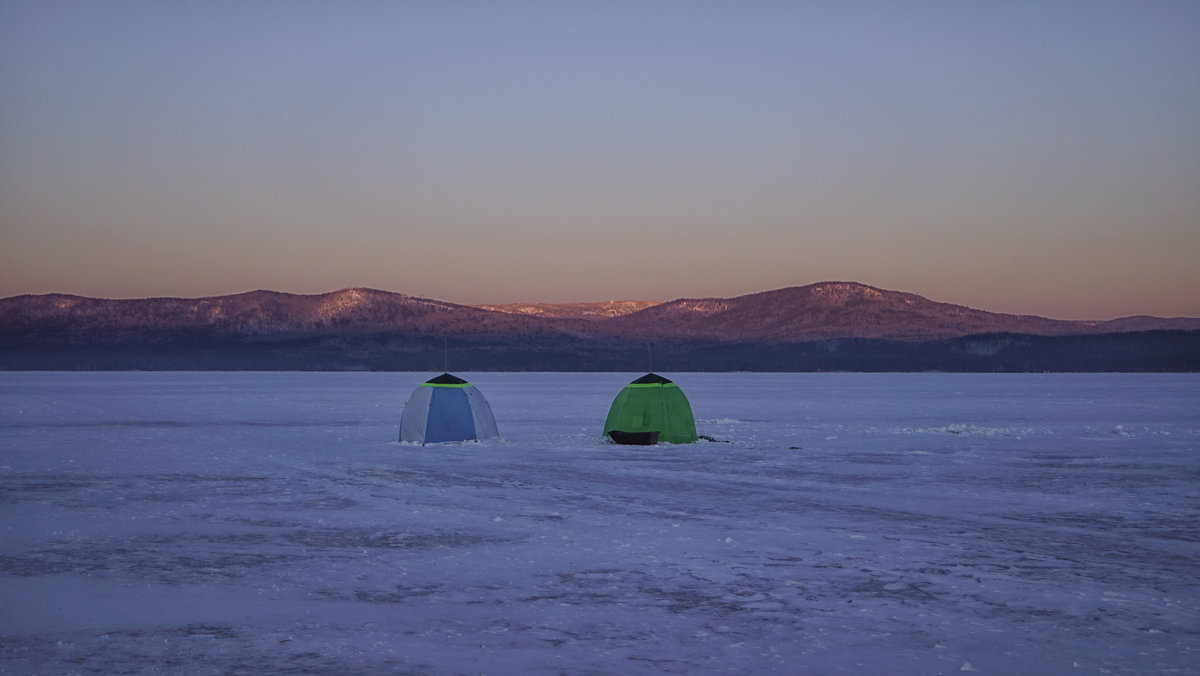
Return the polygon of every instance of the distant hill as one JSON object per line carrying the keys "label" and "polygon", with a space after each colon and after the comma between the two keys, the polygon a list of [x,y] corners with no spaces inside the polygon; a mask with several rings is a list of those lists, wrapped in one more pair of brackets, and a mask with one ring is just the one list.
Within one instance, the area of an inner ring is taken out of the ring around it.
{"label": "distant hill", "polygon": [[989,312],[850,282],[826,282],[729,298],[682,299],[661,303],[641,301],[553,304],[536,303],[473,307],[372,289],[348,289],[324,294],[302,295],[265,291],[206,298],[97,299],[60,294],[28,295],[0,299],[0,369],[333,369],[436,370],[454,359],[458,369],[511,370],[642,370],[651,344],[656,366],[684,370],[1200,370],[1200,318],[1129,317],[1098,323]]}
{"label": "distant hill", "polygon": [[462,305],[378,290],[357,288],[316,295],[301,295],[262,290],[235,295],[201,298],[100,299],[58,294],[17,296],[0,300],[0,332],[66,332],[78,335],[93,333],[187,333],[255,335],[282,332],[308,332],[397,330],[410,334],[445,337],[467,334],[481,336],[559,332],[563,329],[524,315],[495,312]]}
{"label": "distant hill", "polygon": [[100,299],[60,294],[26,295],[0,299],[0,332],[51,331],[88,332],[202,332],[228,334],[260,334],[280,331],[385,330],[436,336],[486,336],[537,333],[680,340],[783,342],[837,338],[873,338],[920,341],[999,332],[1039,335],[1078,335],[1135,331],[1200,329],[1200,318],[1130,317],[1099,322],[1048,319],[1036,316],[993,313],[851,282],[825,282],[728,298],[679,299],[663,303],[647,301],[612,301],[601,303],[539,303],[469,306],[373,289],[355,288],[317,295],[301,295],[262,290],[235,295],[201,298]]}
{"label": "distant hill", "polygon": [[1133,317],[1103,322],[1056,320],[1037,316],[994,313],[953,304],[932,301],[915,294],[885,290],[852,282],[827,282],[727,298],[682,299],[656,305],[638,312],[615,318],[607,324],[629,334],[651,337],[731,341],[772,342],[842,338],[875,338],[908,341],[923,341],[999,332],[1054,336],[1171,329],[1190,330],[1200,329],[1200,319],[1167,319],[1148,317]]}
{"label": "distant hill", "polygon": [[568,318],[599,320],[625,315],[658,305],[657,301],[637,301],[624,300],[603,302],[581,303],[518,303],[498,305],[485,305],[473,306],[479,309],[557,319]]}

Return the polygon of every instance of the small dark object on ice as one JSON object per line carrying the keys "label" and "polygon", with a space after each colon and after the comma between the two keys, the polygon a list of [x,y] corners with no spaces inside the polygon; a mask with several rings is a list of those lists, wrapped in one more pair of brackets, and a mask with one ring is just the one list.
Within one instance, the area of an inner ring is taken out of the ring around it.
{"label": "small dark object on ice", "polygon": [[659,431],[633,432],[626,432],[617,430],[613,430],[608,434],[616,444],[629,445],[652,445],[656,444],[659,436]]}

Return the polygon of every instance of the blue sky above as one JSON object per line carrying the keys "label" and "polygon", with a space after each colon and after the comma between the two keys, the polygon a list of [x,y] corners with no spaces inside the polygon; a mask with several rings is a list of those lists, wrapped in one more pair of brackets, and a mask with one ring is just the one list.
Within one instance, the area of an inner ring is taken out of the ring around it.
{"label": "blue sky above", "polygon": [[467,303],[727,296],[830,279],[858,281],[992,310],[1077,318],[1200,314],[1200,6],[1193,2],[747,2],[0,2],[0,295],[53,292],[120,297],[213,295],[265,288],[304,293],[368,286]]}

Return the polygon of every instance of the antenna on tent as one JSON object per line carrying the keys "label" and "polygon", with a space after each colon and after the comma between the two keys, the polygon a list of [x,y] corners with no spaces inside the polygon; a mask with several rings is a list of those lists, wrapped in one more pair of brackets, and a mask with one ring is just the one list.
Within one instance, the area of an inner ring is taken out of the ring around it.
{"label": "antenna on tent", "polygon": [[651,347],[651,343],[647,341],[648,366],[648,372],[653,372],[652,352]]}
{"label": "antenna on tent", "polygon": [[448,338],[444,338],[444,372],[449,372],[448,365]]}

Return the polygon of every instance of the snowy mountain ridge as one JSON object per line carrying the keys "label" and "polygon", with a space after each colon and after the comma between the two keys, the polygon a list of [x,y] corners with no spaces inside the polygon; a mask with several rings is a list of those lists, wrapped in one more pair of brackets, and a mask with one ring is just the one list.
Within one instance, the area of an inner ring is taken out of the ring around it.
{"label": "snowy mountain ridge", "polygon": [[600,320],[631,313],[659,304],[655,301],[616,300],[612,301],[585,303],[516,303],[496,305],[478,305],[473,307],[491,311],[550,318],[575,318],[593,320]]}
{"label": "snowy mountain ridge", "polygon": [[1107,321],[1056,320],[1038,316],[996,313],[932,300],[911,293],[886,290],[854,282],[823,282],[810,285],[778,289],[731,298],[678,299],[608,321],[609,326],[646,337],[700,340],[776,342],[854,338],[917,341],[945,339],[983,333],[1008,333],[1055,336],[1172,329],[1200,330],[1200,318],[1131,317]]}
{"label": "snowy mountain ridge", "polygon": [[[103,299],[57,294],[17,296],[0,300],[0,331],[55,331],[88,332],[107,331],[182,332],[195,331],[249,333],[343,329],[373,330],[402,327],[422,331],[453,331],[465,318],[484,325],[504,322],[506,318],[465,306],[374,289],[353,288],[319,295],[303,295],[261,290],[226,296],[195,298]],[[511,317],[507,323],[520,323],[523,318]]]}
{"label": "snowy mountain ridge", "polygon": [[381,331],[430,336],[565,336],[573,338],[785,343],[798,341],[855,338],[913,341],[936,340],[985,333],[1005,333],[1059,336],[1163,330],[1200,330],[1200,318],[1127,317],[1108,321],[1059,320],[1036,316],[997,313],[931,300],[912,293],[886,290],[852,282],[824,282],[727,298],[684,298],[661,303],[646,301],[612,301],[597,303],[534,303],[470,306],[369,288],[350,288],[324,294],[304,295],[262,290],[226,296],[190,298],[102,299],[61,294],[25,295],[0,299],[0,334],[63,332],[79,335],[110,333],[179,333],[258,334],[284,332]]}

